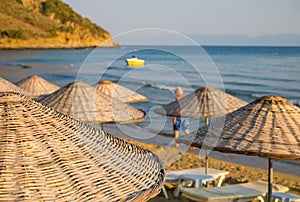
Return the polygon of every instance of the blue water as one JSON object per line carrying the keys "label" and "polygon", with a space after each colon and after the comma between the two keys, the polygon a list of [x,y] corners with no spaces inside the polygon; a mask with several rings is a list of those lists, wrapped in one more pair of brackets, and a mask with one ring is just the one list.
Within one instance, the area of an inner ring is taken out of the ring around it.
{"label": "blue water", "polygon": [[[133,106],[145,110],[148,114],[147,119],[136,125],[147,129],[168,134],[172,134],[171,119],[152,114],[153,107],[171,102],[174,98],[173,91],[178,86],[182,86],[186,94],[204,85],[212,86],[223,89],[227,92],[249,103],[262,95],[278,95],[286,98],[296,105],[300,107],[300,47],[241,47],[209,46],[204,48],[193,46],[129,46],[124,48],[110,49],[60,50],[0,50],[0,76],[12,82],[16,82],[32,74],[36,74],[62,87],[75,80],[83,81],[93,85],[101,79],[108,79],[135,90],[149,98],[148,102],[134,103]],[[126,66],[125,59],[134,55],[147,61],[143,67],[131,68]],[[196,128],[204,122],[192,119],[192,127]],[[166,121],[165,125],[161,126]]]}

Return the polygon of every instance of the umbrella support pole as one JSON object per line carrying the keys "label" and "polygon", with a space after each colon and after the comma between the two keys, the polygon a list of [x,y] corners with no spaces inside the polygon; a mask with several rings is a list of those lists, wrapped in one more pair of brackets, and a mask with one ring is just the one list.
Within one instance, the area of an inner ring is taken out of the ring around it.
{"label": "umbrella support pole", "polygon": [[269,157],[268,164],[269,164],[268,167],[269,167],[268,174],[268,202],[271,202],[272,200],[272,191],[273,175],[273,160],[270,158]]}
{"label": "umbrella support pole", "polygon": [[208,153],[206,149],[205,154],[205,175],[208,175]]}
{"label": "umbrella support pole", "polygon": [[[205,175],[208,175],[208,152],[206,148],[205,153]],[[206,117],[205,121],[206,127],[209,123],[209,119],[207,118]]]}
{"label": "umbrella support pole", "polygon": [[[205,150],[205,175],[207,175],[208,171],[207,172],[208,168],[208,157],[207,150]],[[205,125],[207,126],[209,123],[209,119],[207,118],[205,118]]]}

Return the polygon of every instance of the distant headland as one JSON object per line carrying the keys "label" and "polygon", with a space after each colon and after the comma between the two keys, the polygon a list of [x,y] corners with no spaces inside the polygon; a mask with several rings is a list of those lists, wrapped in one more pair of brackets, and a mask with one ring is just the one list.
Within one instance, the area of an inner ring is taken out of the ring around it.
{"label": "distant headland", "polygon": [[114,42],[110,33],[101,27],[91,22],[88,18],[84,18],[77,13],[68,5],[60,0],[0,0],[0,49],[69,49],[95,47],[119,47],[120,45]]}

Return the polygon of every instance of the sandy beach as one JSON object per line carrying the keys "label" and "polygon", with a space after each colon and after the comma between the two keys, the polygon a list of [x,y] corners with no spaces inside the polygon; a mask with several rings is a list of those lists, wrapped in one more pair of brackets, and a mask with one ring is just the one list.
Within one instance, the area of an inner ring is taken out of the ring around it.
{"label": "sandy beach", "polygon": [[[267,177],[268,175],[267,170],[263,169],[240,165],[240,164],[231,163],[211,158],[209,158],[209,168],[212,168],[221,170],[225,170],[230,172],[226,177],[222,185],[226,185],[246,182],[250,181],[261,180],[267,181]],[[199,156],[191,153],[189,151],[181,154],[174,148],[167,148],[165,147],[147,143],[143,143],[131,140],[125,140],[140,146],[153,152],[159,155],[162,154],[172,154],[168,157],[170,158],[175,156],[179,157],[176,161],[165,167],[167,171],[193,168],[204,167],[204,160],[199,158]],[[300,195],[300,176],[275,172],[274,175],[274,183],[282,185],[289,187],[290,191],[289,192]],[[168,185],[168,194],[170,198],[168,201],[172,202],[182,201],[182,197],[174,198],[173,195],[174,187]],[[158,196],[150,200],[152,202],[158,202],[167,201],[162,192]],[[169,160],[162,156],[160,156],[162,161],[170,162]]]}
{"label": "sandy beach", "polygon": [[[125,125],[118,125],[120,126],[106,124],[104,128],[110,133],[119,136],[127,141],[142,147],[153,152],[158,155],[163,162],[167,171],[204,167],[204,159],[198,155],[199,153],[199,149],[193,150],[186,150],[186,146],[182,149],[175,148],[170,142],[174,139],[171,137],[166,137],[159,135],[155,135],[142,129],[137,135],[137,130]],[[216,152],[211,152],[209,156],[209,168],[228,171],[229,173],[224,180],[222,186],[227,185],[252,181],[259,180],[268,181],[267,159],[254,156],[249,156],[234,154],[228,154]],[[289,192],[300,195],[300,177],[298,169],[298,162],[275,161],[274,183],[289,187]],[[167,191],[170,198],[167,200],[162,193],[149,201],[156,202],[169,201],[173,202],[183,201],[182,197],[174,198],[173,196],[173,192],[176,187],[172,185],[167,187]]]}

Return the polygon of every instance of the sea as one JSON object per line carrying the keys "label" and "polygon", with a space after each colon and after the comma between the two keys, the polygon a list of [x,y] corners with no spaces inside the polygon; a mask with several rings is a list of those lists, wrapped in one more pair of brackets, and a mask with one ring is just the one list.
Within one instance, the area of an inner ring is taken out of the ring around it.
{"label": "sea", "polygon": [[[82,81],[94,85],[101,80],[110,80],[135,91],[147,97],[149,101],[133,103],[131,105],[146,112],[147,116],[143,122],[130,124],[134,128],[143,129],[159,135],[172,137],[172,118],[159,115],[153,112],[156,107],[175,101],[174,91],[176,87],[182,87],[186,95],[199,88],[205,86],[218,88],[249,103],[262,96],[269,95],[276,95],[284,97],[300,108],[300,47],[252,46],[135,46],[124,46],[120,48],[102,48],[62,50],[0,50],[0,76],[12,82],[16,82],[31,75],[38,75],[51,82],[61,87],[75,81]],[[125,60],[133,56],[145,60],[145,65],[138,67],[128,67]],[[190,130],[192,131],[204,125],[204,120],[196,119],[190,119]],[[135,135],[140,135],[138,130]],[[294,164],[299,167],[300,163]]]}
{"label": "sea", "polygon": [[[152,112],[155,107],[169,103],[175,99],[174,92],[175,88],[179,86],[183,88],[185,94],[188,94],[200,87],[206,86],[218,88],[249,103],[262,96],[269,95],[278,95],[286,98],[292,103],[299,107],[300,103],[300,47],[279,47],[239,46],[126,46],[119,48],[106,48],[59,50],[0,50],[0,76],[12,82],[16,82],[30,75],[38,75],[61,87],[75,81],[82,81],[94,85],[101,80],[107,79],[122,85],[148,97],[148,101],[131,104],[135,107],[144,110],[148,115],[144,121],[135,125],[161,134],[172,135],[172,130],[171,118],[162,117]],[[145,65],[140,67],[127,67],[125,60],[133,56],[145,60]],[[204,120],[195,120],[191,119],[191,130],[195,130],[200,126],[204,124]]]}

